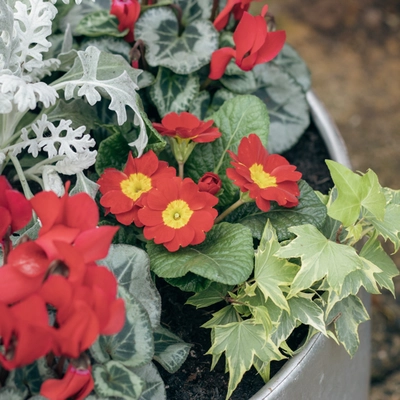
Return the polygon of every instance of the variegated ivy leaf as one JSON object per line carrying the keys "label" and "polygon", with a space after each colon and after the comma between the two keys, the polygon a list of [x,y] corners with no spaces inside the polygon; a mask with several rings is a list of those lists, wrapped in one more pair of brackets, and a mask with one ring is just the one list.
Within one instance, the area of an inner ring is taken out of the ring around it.
{"label": "variegated ivy leaf", "polygon": [[84,96],[90,105],[95,105],[103,96],[112,100],[108,109],[115,111],[117,115],[118,124],[121,125],[127,120],[127,113],[125,107],[129,106],[135,113],[134,124],[140,126],[140,133],[138,139],[129,145],[137,148],[139,155],[141,155],[148,141],[145,125],[139,109],[136,90],[138,89],[137,80],[140,70],[133,69],[129,65],[122,57],[108,53],[102,52],[93,46],[89,46],[85,51],[78,51],[78,57],[75,59],[73,67],[62,77],[52,84],[53,88],[57,90],[64,90],[65,99],[67,100]]}
{"label": "variegated ivy leaf", "polygon": [[144,12],[135,24],[135,39],[144,41],[146,48],[146,59],[151,66],[163,66],[168,68],[178,74],[189,74],[199,69],[210,62],[212,53],[218,49],[218,33],[215,29],[210,21],[201,19],[194,21],[185,27],[184,31],[180,35],[177,18],[174,12],[170,8],[161,7],[151,9]]}
{"label": "variegated ivy leaf", "polygon": [[155,350],[154,359],[164,367],[168,372],[173,373],[179,369],[187,358],[191,345],[182,341],[179,337],[160,325],[154,332],[154,340]]}
{"label": "variegated ivy leaf", "polygon": [[216,225],[207,234],[206,240],[199,245],[182,248],[179,251],[171,253],[161,245],[157,245],[152,242],[148,242],[147,249],[150,258],[152,271],[160,277],[173,278],[183,276],[190,272],[201,276],[216,282],[231,285],[239,284],[245,281],[251,273],[253,268],[253,258],[254,254],[252,237],[250,231],[245,227],[239,224],[220,223]]}
{"label": "variegated ivy leaf", "polygon": [[289,262],[285,259],[278,258],[275,254],[281,247],[277,239],[275,231],[269,220],[266,225],[258,248],[255,255],[255,263],[254,276],[255,282],[262,292],[265,298],[265,302],[269,298],[278,306],[283,309],[289,311],[289,307],[285,296],[281,287],[290,285],[299,268],[298,266]]}
{"label": "variegated ivy leaf", "polygon": [[225,174],[227,168],[231,167],[231,158],[226,151],[230,150],[236,153],[240,142],[242,138],[254,133],[258,135],[265,146],[266,146],[269,129],[269,119],[267,110],[265,104],[255,96],[249,95],[242,95],[234,98],[225,102],[221,108],[210,117],[222,133],[221,137],[211,143],[205,143],[200,146],[196,146],[191,155],[185,164],[185,171],[196,183],[204,173],[212,171],[220,175],[224,191],[219,198],[219,206],[225,207],[232,204],[239,190]]}
{"label": "variegated ivy leaf", "polygon": [[301,266],[300,270],[295,277],[291,286],[289,296],[293,296],[297,293],[312,286],[316,282],[324,278],[326,278],[328,284],[336,293],[340,293],[346,276],[352,271],[363,268],[363,264],[355,249],[349,246],[337,243],[329,240],[313,225],[308,224],[289,228],[289,231],[298,236],[287,245],[280,248],[276,253],[277,257],[292,258],[301,257]]}
{"label": "variegated ivy leaf", "polygon": [[113,15],[111,15],[109,10],[99,10],[85,16],[82,20],[80,20],[74,31],[75,34],[90,37],[97,37],[105,35],[117,37],[124,37],[129,32],[128,28],[121,32],[118,29],[119,20]]}
{"label": "variegated ivy leaf", "polygon": [[166,393],[164,383],[157,369],[153,363],[149,363],[144,366],[132,369],[133,372],[141,378],[144,382],[144,387],[139,400],[166,400]]}
{"label": "variegated ivy leaf", "polygon": [[128,400],[139,400],[140,397],[145,385],[144,381],[138,376],[120,363],[115,361],[110,361],[104,364],[94,364],[92,374],[95,382],[94,389],[97,395],[108,398],[111,397],[116,397]]}
{"label": "variegated ivy leaf", "polygon": [[187,110],[195,97],[199,92],[200,85],[198,75],[178,75],[166,68],[160,68],[155,81],[154,84],[150,87],[149,94],[153,102],[157,108],[158,113],[162,117],[171,112],[175,112],[179,113]]}
{"label": "variegated ivy leaf", "polygon": [[380,221],[384,221],[386,200],[383,190],[379,183],[378,178],[372,170],[368,170],[367,174],[361,175],[353,172],[348,168],[332,160],[327,160],[326,163],[329,169],[337,191],[337,197],[328,208],[328,214],[329,216],[342,222],[345,227],[352,225],[360,218],[363,209],[367,210],[374,220]]}
{"label": "variegated ivy leaf", "polygon": [[175,3],[181,8],[182,12],[182,24],[185,26],[197,20],[203,19],[205,20],[210,19],[213,5],[213,0],[176,0]]}
{"label": "variegated ivy leaf", "polygon": [[370,319],[368,314],[361,300],[356,295],[351,295],[336,303],[327,318],[328,322],[334,321],[334,324],[338,340],[343,344],[347,352],[353,357],[356,352],[359,345],[358,325]]}
{"label": "variegated ivy leaf", "polygon": [[275,360],[280,360],[284,358],[275,344],[266,338],[263,325],[254,323],[251,319],[243,321],[230,323],[222,326],[215,326],[214,331],[212,345],[207,353],[213,356],[213,368],[216,364],[215,360],[219,358],[222,353],[225,353],[227,369],[229,370],[229,381],[226,399],[229,399],[232,393],[236,388],[243,376],[245,372],[249,370],[255,361],[255,356],[266,363]]}

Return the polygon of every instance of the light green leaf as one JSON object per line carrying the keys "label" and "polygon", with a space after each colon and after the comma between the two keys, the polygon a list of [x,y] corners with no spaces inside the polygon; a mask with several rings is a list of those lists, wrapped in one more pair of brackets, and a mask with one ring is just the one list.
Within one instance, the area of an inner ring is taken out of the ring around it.
{"label": "light green leaf", "polygon": [[111,100],[109,109],[115,111],[117,116],[118,124],[121,125],[127,120],[126,106],[128,106],[135,112],[135,125],[140,125],[140,134],[138,139],[133,145],[137,147],[139,154],[141,154],[147,143],[147,136],[145,126],[141,116],[137,100],[137,77],[141,71],[133,69],[126,61],[123,57],[103,52],[95,47],[89,46],[85,52],[79,51],[72,67],[68,72],[59,79],[52,83],[52,87],[57,90],[64,90],[65,99],[78,98],[84,96],[87,101],[91,106],[101,100],[102,96]]}
{"label": "light green leaf", "polygon": [[146,59],[150,65],[154,67],[159,66],[167,67],[177,74],[189,74],[199,69],[210,62],[212,53],[218,49],[218,33],[209,20],[197,19],[186,26],[183,32],[179,34],[179,30],[177,18],[171,9],[164,7],[159,8],[153,8],[144,12],[135,24],[135,39],[144,41],[146,48]]}
{"label": "light green leaf", "polygon": [[297,236],[292,242],[278,250],[276,256],[288,258],[297,257],[301,257],[301,266],[300,270],[294,279],[288,296],[292,296],[301,291],[310,287],[317,281],[326,277],[327,282],[338,295],[341,291],[345,277],[353,270],[364,267],[354,248],[333,242],[328,239],[312,225],[303,225],[288,229]]}
{"label": "light green leaf", "polygon": [[221,326],[235,322],[239,322],[241,320],[238,314],[235,309],[232,305],[228,305],[215,313],[212,314],[212,318],[201,326],[203,328],[213,328],[217,326]]}
{"label": "light green leaf", "polygon": [[159,68],[155,83],[150,87],[149,94],[153,102],[157,108],[158,113],[162,117],[171,112],[175,112],[179,113],[187,110],[195,97],[198,93],[200,88],[198,75],[179,75],[175,74],[170,70],[166,68]]}
{"label": "light green leaf", "polygon": [[157,369],[153,363],[150,363],[138,368],[133,368],[132,371],[141,378],[144,382],[144,387],[141,395],[139,400],[166,400],[166,395],[164,383]]}
{"label": "light green leaf", "polygon": [[269,298],[279,307],[285,310],[290,311],[284,294],[280,286],[287,286],[291,284],[299,268],[298,266],[289,262],[285,259],[278,258],[275,254],[280,247],[274,230],[269,220],[265,227],[261,241],[255,255],[255,261],[254,278],[257,285],[260,289],[265,297],[265,301]]}
{"label": "light green leaf", "polygon": [[99,187],[99,185],[95,182],[86,177],[82,171],[80,171],[76,174],[77,178],[77,179],[74,187],[70,190],[69,195],[71,196],[78,193],[82,192],[86,193],[93,199],[94,199],[98,191]]}
{"label": "light green leaf", "polygon": [[114,361],[110,361],[104,364],[94,364],[92,373],[95,384],[94,388],[97,395],[107,397],[120,397],[127,400],[138,400],[146,384],[138,376],[118,362]]}
{"label": "light green leaf", "polygon": [[129,31],[128,28],[121,32],[118,30],[118,26],[119,22],[116,16],[110,14],[109,10],[99,10],[85,16],[85,17],[80,20],[74,31],[74,34],[89,37],[97,37],[105,35],[117,37],[122,37],[126,36]]}
{"label": "light green leaf", "polygon": [[129,367],[138,367],[146,364],[152,360],[154,349],[152,329],[147,312],[135,298],[120,287],[118,292],[125,299],[126,315],[125,323],[121,331],[114,335],[110,335],[106,336],[100,335],[97,340],[90,349],[92,356],[99,362],[103,363],[111,359]]}
{"label": "light green leaf", "polygon": [[159,325],[161,314],[161,300],[160,295],[155,286],[150,274],[150,261],[146,252],[134,246],[122,244],[113,244],[110,248],[107,258],[98,262],[98,264],[107,266],[111,270],[118,280],[118,284],[126,289],[144,308],[147,312],[153,328]]}
{"label": "light green leaf", "polygon": [[214,328],[214,334],[212,346],[206,353],[218,358],[222,353],[225,353],[226,361],[230,376],[229,381],[226,399],[229,398],[241,380],[245,372],[249,370],[253,364],[256,356],[265,363],[275,360],[280,360],[284,358],[275,344],[267,340],[263,326],[260,324],[255,324],[252,320],[236,322]]}
{"label": "light green leaf", "polygon": [[154,340],[155,350],[154,359],[164,367],[168,372],[173,373],[177,371],[182,365],[186,359],[190,349],[191,345],[183,341],[177,336],[164,327],[160,326],[154,331]]}
{"label": "light green leaf", "polygon": [[297,226],[305,224],[311,224],[320,229],[323,225],[327,215],[326,206],[320,200],[313,190],[304,180],[300,180],[299,185],[300,193],[298,206],[291,208],[282,207],[272,201],[271,208],[268,212],[263,212],[257,207],[255,203],[247,203],[240,207],[228,216],[227,221],[240,223],[251,229],[253,237],[260,239],[266,223],[270,220],[276,232],[279,242],[293,238],[293,236],[288,229],[293,226]]}
{"label": "light green leaf", "polygon": [[363,207],[378,220],[383,220],[386,201],[383,192],[376,175],[372,170],[361,176],[353,172],[345,166],[331,160],[327,160],[326,163],[329,169],[336,188],[338,195],[331,205],[328,209],[328,213],[331,217],[340,221],[346,226],[353,225],[360,216]]}
{"label": "light green leaf", "polygon": [[255,96],[247,95],[239,96],[227,101],[223,105],[211,118],[222,133],[220,138],[211,143],[206,143],[196,146],[188,160],[185,164],[185,172],[196,182],[205,172],[212,171],[220,175],[222,182],[223,192],[219,199],[219,206],[227,206],[232,204],[238,189],[226,175],[225,172],[230,165],[231,159],[227,152],[229,150],[236,153],[240,142],[242,138],[254,133],[258,135],[265,146],[266,146],[269,129],[269,122],[268,113],[264,103]]}
{"label": "light green leaf", "polygon": [[213,304],[223,301],[227,295],[228,291],[232,289],[232,286],[228,285],[220,284],[221,283],[212,282],[206,289],[190,297],[185,303],[195,306],[196,308],[200,308],[207,307]]}
{"label": "light green leaf", "polygon": [[334,320],[335,329],[336,331],[338,340],[343,344],[347,352],[353,357],[359,345],[358,326],[361,323],[369,320],[369,316],[360,299],[357,296],[351,295],[336,303],[327,318],[328,322]]}
{"label": "light green leaf", "polygon": [[152,271],[160,277],[171,278],[183,276],[190,271],[213,281],[229,285],[235,285],[243,282],[248,278],[252,271],[253,267],[253,258],[254,254],[253,243],[250,231],[246,228],[239,224],[220,223],[214,226],[210,232],[208,232],[205,242],[199,245],[182,248],[179,251],[171,253],[163,246],[148,242],[147,249],[150,258]]}

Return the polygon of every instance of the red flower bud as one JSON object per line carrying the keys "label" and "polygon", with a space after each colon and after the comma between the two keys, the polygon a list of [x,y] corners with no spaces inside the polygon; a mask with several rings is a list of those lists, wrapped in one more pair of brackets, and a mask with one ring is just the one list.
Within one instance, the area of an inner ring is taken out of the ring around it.
{"label": "red flower bud", "polygon": [[211,194],[215,195],[219,192],[220,188],[221,190],[222,182],[220,178],[217,174],[210,172],[206,172],[200,179],[198,183],[200,193],[201,192],[207,192]]}

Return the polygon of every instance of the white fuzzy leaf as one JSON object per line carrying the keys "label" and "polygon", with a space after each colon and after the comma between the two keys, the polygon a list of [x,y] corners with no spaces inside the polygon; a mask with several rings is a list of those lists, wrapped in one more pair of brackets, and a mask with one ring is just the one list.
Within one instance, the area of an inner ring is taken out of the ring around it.
{"label": "white fuzzy leaf", "polygon": [[0,34],[0,70],[9,70],[13,72],[19,69],[18,62],[15,52],[19,44],[18,38],[14,29],[14,19],[13,10],[9,7],[5,1],[0,1],[0,25],[1,29]]}

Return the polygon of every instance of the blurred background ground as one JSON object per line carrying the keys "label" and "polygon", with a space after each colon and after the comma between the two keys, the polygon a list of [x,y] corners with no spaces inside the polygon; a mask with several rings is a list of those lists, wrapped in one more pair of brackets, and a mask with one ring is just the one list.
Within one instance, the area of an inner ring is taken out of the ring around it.
{"label": "blurred background ground", "polygon": [[[364,171],[371,168],[379,175],[381,185],[400,189],[400,39],[400,0],[348,0],[344,1],[330,0],[268,0],[269,10],[275,17],[279,29],[286,29],[288,43],[294,46],[308,64],[312,73],[314,91],[323,102],[337,124],[348,147],[349,155],[354,169]],[[372,315],[372,363],[370,400],[400,400],[400,277],[396,282],[397,301],[389,293],[373,298]],[[400,255],[393,258],[400,268]]]}

